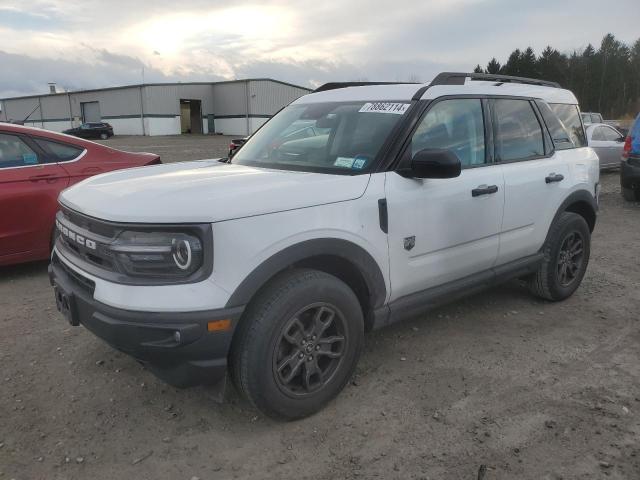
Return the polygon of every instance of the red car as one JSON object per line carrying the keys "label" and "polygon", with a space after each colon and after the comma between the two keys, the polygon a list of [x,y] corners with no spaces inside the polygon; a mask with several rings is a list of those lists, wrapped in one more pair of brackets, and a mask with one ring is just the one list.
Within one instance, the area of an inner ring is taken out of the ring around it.
{"label": "red car", "polygon": [[134,153],[121,151],[89,141],[67,135],[12,124],[0,123],[0,266],[48,258],[51,251],[55,215],[58,208],[57,197],[62,190],[90,176],[114,170],[161,163],[159,156],[149,153]]}

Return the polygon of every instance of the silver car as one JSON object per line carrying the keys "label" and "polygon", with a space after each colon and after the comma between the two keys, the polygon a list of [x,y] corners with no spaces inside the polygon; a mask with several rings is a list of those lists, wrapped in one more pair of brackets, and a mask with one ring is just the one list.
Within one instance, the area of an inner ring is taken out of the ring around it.
{"label": "silver car", "polygon": [[598,155],[601,169],[604,168],[619,167],[624,146],[625,137],[617,130],[611,126],[603,123],[595,123],[586,126],[586,130],[588,145],[593,148]]}

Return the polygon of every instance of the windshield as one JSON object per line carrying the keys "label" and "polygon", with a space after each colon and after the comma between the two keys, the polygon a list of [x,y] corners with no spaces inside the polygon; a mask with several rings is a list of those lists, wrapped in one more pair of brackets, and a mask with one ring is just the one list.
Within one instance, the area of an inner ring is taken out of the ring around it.
{"label": "windshield", "polygon": [[285,108],[253,135],[232,159],[232,163],[270,168],[342,174],[356,174],[368,171],[373,164],[378,153],[393,128],[409,107],[409,103],[381,102],[333,102],[322,103],[291,105]]}

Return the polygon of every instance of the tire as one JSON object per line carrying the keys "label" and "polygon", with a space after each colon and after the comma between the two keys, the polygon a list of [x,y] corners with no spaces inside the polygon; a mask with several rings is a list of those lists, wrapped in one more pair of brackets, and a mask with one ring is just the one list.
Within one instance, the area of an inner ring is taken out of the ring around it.
{"label": "tire", "polygon": [[532,277],[529,284],[530,290],[534,295],[550,301],[561,301],[572,295],[579,286],[585,274],[589,259],[590,251],[590,231],[585,219],[576,213],[563,212],[551,227],[546,241],[543,247],[544,259],[538,270]]}
{"label": "tire", "polygon": [[100,139],[105,140],[107,140],[109,138],[108,134],[104,133],[101,133],[100,135]]}
{"label": "tire", "polygon": [[640,201],[640,190],[631,188],[628,188],[622,187],[622,193],[623,197],[626,201],[635,202]]}
{"label": "tire", "polygon": [[[315,270],[295,269],[278,276],[267,285],[248,306],[233,342],[230,357],[232,378],[237,388],[259,411],[275,419],[292,420],[303,418],[320,410],[342,390],[353,374],[363,346],[364,324],[362,309],[356,296],[346,284],[334,276]],[[314,324],[321,328],[312,330]]]}

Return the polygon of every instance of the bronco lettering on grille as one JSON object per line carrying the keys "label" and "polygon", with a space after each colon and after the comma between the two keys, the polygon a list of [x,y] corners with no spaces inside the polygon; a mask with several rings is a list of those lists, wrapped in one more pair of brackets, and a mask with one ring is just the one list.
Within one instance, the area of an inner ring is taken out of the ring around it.
{"label": "bronco lettering on grille", "polygon": [[76,233],[64,226],[56,219],[56,226],[61,235],[65,236],[68,240],[76,243],[80,245],[88,248],[94,250],[96,249],[96,243],[92,240],[88,239],[81,235]]}

